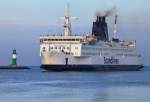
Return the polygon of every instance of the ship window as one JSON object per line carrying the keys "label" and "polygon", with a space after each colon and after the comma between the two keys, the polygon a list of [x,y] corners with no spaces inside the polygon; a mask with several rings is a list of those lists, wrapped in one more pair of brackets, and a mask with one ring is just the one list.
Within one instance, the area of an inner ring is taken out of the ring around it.
{"label": "ship window", "polygon": [[79,54],[77,53],[79,52],[75,52],[75,55]]}
{"label": "ship window", "polygon": [[44,39],[44,41],[47,41],[47,39]]}
{"label": "ship window", "polygon": [[75,49],[78,49],[78,47],[75,47]]}
{"label": "ship window", "polygon": [[45,52],[46,51],[44,46],[43,48],[43,52]]}
{"label": "ship window", "polygon": [[69,50],[69,47],[66,48]]}
{"label": "ship window", "polygon": [[80,38],[80,42],[83,42],[82,38],[81,40]]}
{"label": "ship window", "polygon": [[41,38],[40,42],[42,43],[43,41]]}

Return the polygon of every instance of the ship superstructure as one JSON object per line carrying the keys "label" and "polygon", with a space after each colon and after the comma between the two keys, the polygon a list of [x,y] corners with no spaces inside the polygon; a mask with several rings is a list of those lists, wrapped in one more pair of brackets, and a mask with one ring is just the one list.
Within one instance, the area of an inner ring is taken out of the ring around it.
{"label": "ship superstructure", "polygon": [[[97,18],[95,22],[93,22],[92,34],[83,36],[76,36],[72,34],[71,28],[71,24],[69,15],[64,16],[64,35],[60,35],[50,36],[52,35],[45,36],[41,36],[40,39],[40,49],[41,63],[42,63],[41,67],[47,70],[56,71],[68,71],[66,70],[73,71],[79,71],[100,70],[104,70],[102,71],[111,70],[137,70],[142,68],[143,66],[141,62],[141,55],[137,52],[136,45],[136,41],[131,41],[119,40],[116,36],[116,29],[114,31],[114,36],[111,41],[109,38],[108,31],[108,29],[106,20],[106,16],[97,16]],[[117,16],[115,16],[115,28],[116,28]]]}

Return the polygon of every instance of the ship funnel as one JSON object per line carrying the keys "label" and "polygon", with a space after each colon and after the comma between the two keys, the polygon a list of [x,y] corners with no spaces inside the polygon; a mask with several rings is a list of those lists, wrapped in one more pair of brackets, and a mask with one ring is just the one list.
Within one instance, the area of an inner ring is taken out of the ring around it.
{"label": "ship funnel", "polygon": [[98,41],[100,40],[103,41],[108,41],[109,39],[108,34],[108,30],[106,20],[106,16],[97,15],[97,18],[95,22],[93,22],[92,33],[92,34],[96,36]]}

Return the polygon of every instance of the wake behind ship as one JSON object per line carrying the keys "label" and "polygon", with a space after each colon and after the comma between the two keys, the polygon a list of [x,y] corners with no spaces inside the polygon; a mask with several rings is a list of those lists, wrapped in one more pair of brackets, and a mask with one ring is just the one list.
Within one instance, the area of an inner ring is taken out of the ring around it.
{"label": "wake behind ship", "polygon": [[92,33],[92,34],[84,36],[74,36],[71,30],[71,26],[70,17],[68,13],[64,18],[64,35],[60,35],[50,36],[52,35],[45,36],[41,36],[40,39],[40,48],[41,64],[42,62],[41,68],[43,68],[50,71],[107,71],[118,70],[116,71],[123,70],[138,70],[140,69],[144,66],[141,62],[141,55],[137,52],[136,47],[136,41],[129,41],[121,40],[116,37],[116,30],[117,16],[115,16],[114,35],[114,36],[111,40],[109,39],[108,30],[106,19],[107,16],[103,16],[97,15],[97,19],[93,22]]}

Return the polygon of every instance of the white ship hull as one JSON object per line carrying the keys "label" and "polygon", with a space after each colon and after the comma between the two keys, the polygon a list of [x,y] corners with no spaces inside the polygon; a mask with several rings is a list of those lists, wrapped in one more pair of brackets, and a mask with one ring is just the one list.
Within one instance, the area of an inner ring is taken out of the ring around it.
{"label": "white ship hull", "polygon": [[[125,71],[134,70],[138,70],[142,68],[143,66],[144,65],[140,64],[140,60],[136,58],[129,58],[121,57],[123,58],[118,58],[119,62],[118,64],[111,64],[111,60],[109,64],[105,63],[105,59],[104,56],[96,57],[98,56],[90,56],[84,57],[86,56],[80,57],[75,57],[71,55],[66,55],[60,52],[61,53],[54,53],[44,52],[46,53],[42,53],[41,58],[42,63],[41,67],[47,70],[54,71],[105,71],[120,70]],[[66,59],[67,57],[68,61],[66,63]],[[106,57],[107,59],[107,56]]]}

